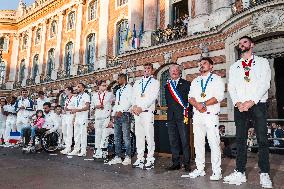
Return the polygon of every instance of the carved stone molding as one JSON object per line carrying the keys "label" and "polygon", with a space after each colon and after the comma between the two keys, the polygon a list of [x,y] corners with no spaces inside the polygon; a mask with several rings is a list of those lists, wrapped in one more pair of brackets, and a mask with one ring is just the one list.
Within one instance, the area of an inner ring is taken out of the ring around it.
{"label": "carved stone molding", "polygon": [[252,25],[253,27],[251,28],[255,31],[257,31],[263,33],[271,32],[279,30],[282,30],[284,27],[284,6],[279,6],[275,7],[267,7],[258,12],[257,12],[253,14]]}

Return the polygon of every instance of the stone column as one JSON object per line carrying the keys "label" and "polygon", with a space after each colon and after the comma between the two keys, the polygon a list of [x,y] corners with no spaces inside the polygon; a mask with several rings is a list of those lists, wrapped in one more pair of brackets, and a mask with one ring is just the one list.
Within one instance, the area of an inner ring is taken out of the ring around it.
{"label": "stone column", "polygon": [[217,26],[223,23],[230,18],[232,14],[232,10],[231,7],[232,5],[231,0],[212,0],[212,14],[209,16],[211,17],[210,22],[210,28]]}
{"label": "stone column", "polygon": [[169,23],[170,25],[172,18],[172,7],[171,0],[165,0],[165,27],[164,25],[165,29]]}
{"label": "stone column", "polygon": [[12,59],[11,57],[10,71],[9,76],[9,80],[6,84],[6,88],[9,89],[13,89],[13,85],[16,80],[15,75],[16,77],[16,72],[18,61],[19,45],[19,36],[18,34],[14,34],[13,40],[12,53],[11,55]]}
{"label": "stone column", "polygon": [[41,23],[43,23],[42,27],[41,40],[41,44],[39,58],[38,73],[35,79],[36,84],[37,83],[40,83],[40,78],[41,74],[45,74],[43,70],[44,60],[45,51],[46,37],[47,24],[48,20],[46,20]]}
{"label": "stone column", "polygon": [[[210,27],[209,26],[209,0],[195,0],[195,17],[189,22],[188,29],[189,34],[192,34],[197,32],[208,31]],[[190,1],[192,0],[188,0]]]}
{"label": "stone column", "polygon": [[101,68],[106,68],[107,64],[106,59],[107,59],[106,54],[107,56],[107,38],[108,24],[109,10],[108,12],[109,4],[109,0],[102,0],[104,1],[99,1],[100,5],[99,4],[100,9],[99,18],[99,24],[98,43],[98,64],[96,64],[94,65],[94,69],[97,70],[98,68],[103,69]]}
{"label": "stone column", "polygon": [[[134,25],[135,23],[136,30],[137,30],[143,21],[143,0],[131,0],[127,2],[129,2],[130,13],[129,26],[132,33]],[[149,0],[150,1],[152,0]]]}
{"label": "stone column", "polygon": [[[143,40],[141,46],[146,47],[152,46],[151,45],[152,41],[151,40],[152,32],[156,30],[157,28],[158,7],[158,1],[156,0],[145,0],[144,3],[144,31]],[[136,27],[137,29],[137,35],[139,35],[140,27],[141,27],[141,23]]]}
{"label": "stone column", "polygon": [[26,86],[26,81],[28,77],[29,71],[29,67],[31,52],[32,40],[33,32],[33,28],[30,28],[28,32],[28,39],[27,43],[28,45],[26,50],[27,52],[27,56],[25,60],[25,76],[22,82],[22,86]]}
{"label": "stone column", "polygon": [[62,12],[61,12],[58,19],[57,27],[58,29],[56,37],[57,35],[57,42],[55,52],[55,61],[54,70],[52,70],[51,78],[52,80],[56,80],[57,78],[57,74],[60,64],[61,47],[62,37],[63,21],[63,17],[64,15],[62,14],[66,12],[64,11]]}
{"label": "stone column", "polygon": [[77,17],[76,20],[76,34],[75,45],[74,60],[72,66],[71,64],[71,69],[70,74],[74,76],[75,75],[77,75],[78,67],[80,63],[80,50],[81,42],[82,24],[82,20],[83,22],[82,16],[83,6],[82,1],[78,1]]}

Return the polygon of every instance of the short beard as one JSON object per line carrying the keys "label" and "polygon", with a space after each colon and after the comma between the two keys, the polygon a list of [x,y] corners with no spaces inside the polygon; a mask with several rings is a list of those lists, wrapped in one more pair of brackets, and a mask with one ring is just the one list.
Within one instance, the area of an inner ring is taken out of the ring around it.
{"label": "short beard", "polygon": [[250,49],[251,48],[247,48],[243,49],[240,49],[242,54],[247,53]]}

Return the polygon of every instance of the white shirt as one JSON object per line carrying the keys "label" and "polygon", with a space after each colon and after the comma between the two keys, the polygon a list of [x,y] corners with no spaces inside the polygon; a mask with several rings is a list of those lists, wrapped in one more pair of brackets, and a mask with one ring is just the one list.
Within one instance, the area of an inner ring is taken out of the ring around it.
{"label": "white shirt", "polygon": [[[111,115],[112,103],[114,100],[114,95],[110,92],[106,91],[102,93],[100,92],[94,92],[92,95],[92,108],[95,109],[95,114],[95,118],[98,119],[103,119],[107,118]],[[95,108],[96,106],[101,105],[101,102],[104,107],[104,109],[96,109]]]}
{"label": "white shirt", "polygon": [[[77,97],[73,96],[71,96],[70,100],[69,97],[67,97],[64,103],[64,108],[66,111],[66,108],[70,110],[73,109],[75,109],[77,101]],[[67,111],[66,114],[67,112],[67,114],[71,112]]]}
{"label": "white shirt", "polygon": [[14,113],[16,113],[15,106],[15,104],[11,105],[12,104],[8,104],[3,107],[5,112]]}
{"label": "white shirt", "polygon": [[[31,110],[34,108],[30,106],[30,102],[29,98],[23,99],[25,98],[21,97],[20,98],[18,101],[18,107],[16,111],[18,111],[17,116],[30,116],[31,112],[30,114],[30,111],[26,110],[29,108]],[[20,109],[22,106],[26,108],[24,109]]]}
{"label": "white shirt", "polygon": [[[154,111],[155,109],[155,103],[158,97],[160,89],[160,84],[155,78],[151,77],[147,78],[144,77],[139,80],[136,81],[133,87],[132,104],[133,106],[137,105],[137,106],[142,108],[142,111],[146,111],[144,110],[150,111]],[[143,88],[145,88],[144,94],[142,97],[142,82],[143,84]],[[148,85],[146,87],[146,84],[148,81]]]}
{"label": "white shirt", "polygon": [[59,124],[58,123],[56,114],[54,112],[50,112],[47,114],[45,114],[45,122],[43,126],[43,128],[49,129],[50,132],[54,132],[55,131],[59,128]]}
{"label": "white shirt", "polygon": [[58,129],[62,129],[62,115],[61,114],[59,115],[55,113],[54,112],[55,116],[55,121],[57,122],[58,128]]}
{"label": "white shirt", "polygon": [[44,99],[39,98],[36,100],[37,104],[36,106],[36,110],[43,110],[43,104],[46,102],[50,102],[50,100],[46,97],[44,97]]}
{"label": "white shirt", "polygon": [[229,76],[228,90],[230,94],[232,101],[234,105],[238,102],[243,102],[251,100],[255,102],[256,105],[259,102],[266,102],[268,98],[268,91],[270,87],[271,75],[271,71],[269,63],[266,58],[259,57],[254,55],[254,60],[252,63],[251,69],[249,73],[250,82],[244,81],[245,73],[242,64],[243,59],[241,59],[236,62],[230,67]]}
{"label": "white shirt", "polygon": [[[82,93],[84,94],[78,94],[76,98],[75,107],[75,109],[81,109],[86,107],[86,103],[90,103],[90,96],[86,93]],[[76,112],[76,118],[80,118],[80,116],[84,116],[85,119],[86,115],[88,118],[88,112],[90,111],[86,110],[88,111]]]}
{"label": "white shirt", "polygon": [[[191,98],[195,98],[197,102],[204,102],[214,97],[217,99],[218,103],[210,106],[207,106],[207,112],[201,113],[204,114],[210,114],[215,115],[220,113],[220,103],[224,98],[225,85],[221,77],[215,74],[212,74],[212,76],[207,85],[205,92],[206,96],[205,97],[201,97],[202,90],[201,83],[202,78],[203,80],[203,87],[205,87],[206,82],[211,73],[209,73],[205,76],[199,76],[192,81],[188,97]],[[200,114],[200,112],[194,108],[194,113],[196,114]]]}
{"label": "white shirt", "polygon": [[132,86],[129,84],[122,86],[116,91],[115,104],[113,107],[112,117],[113,116],[114,116],[116,112],[128,112],[130,111],[132,95]]}

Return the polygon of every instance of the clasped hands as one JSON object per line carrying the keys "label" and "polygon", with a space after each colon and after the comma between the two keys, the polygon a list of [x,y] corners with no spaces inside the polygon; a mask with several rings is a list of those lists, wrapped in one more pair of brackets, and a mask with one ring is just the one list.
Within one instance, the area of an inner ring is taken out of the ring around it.
{"label": "clasped hands", "polygon": [[249,101],[245,101],[244,103],[238,102],[236,104],[237,109],[238,108],[240,112],[245,112],[249,110],[254,104],[255,106],[255,103],[251,100]]}
{"label": "clasped hands", "polygon": [[205,107],[200,101],[198,104],[197,102],[195,108],[201,113],[203,113],[207,111],[207,107]]}
{"label": "clasped hands", "polygon": [[134,105],[131,111],[131,113],[138,116],[143,112],[142,108],[137,106],[138,105]]}

